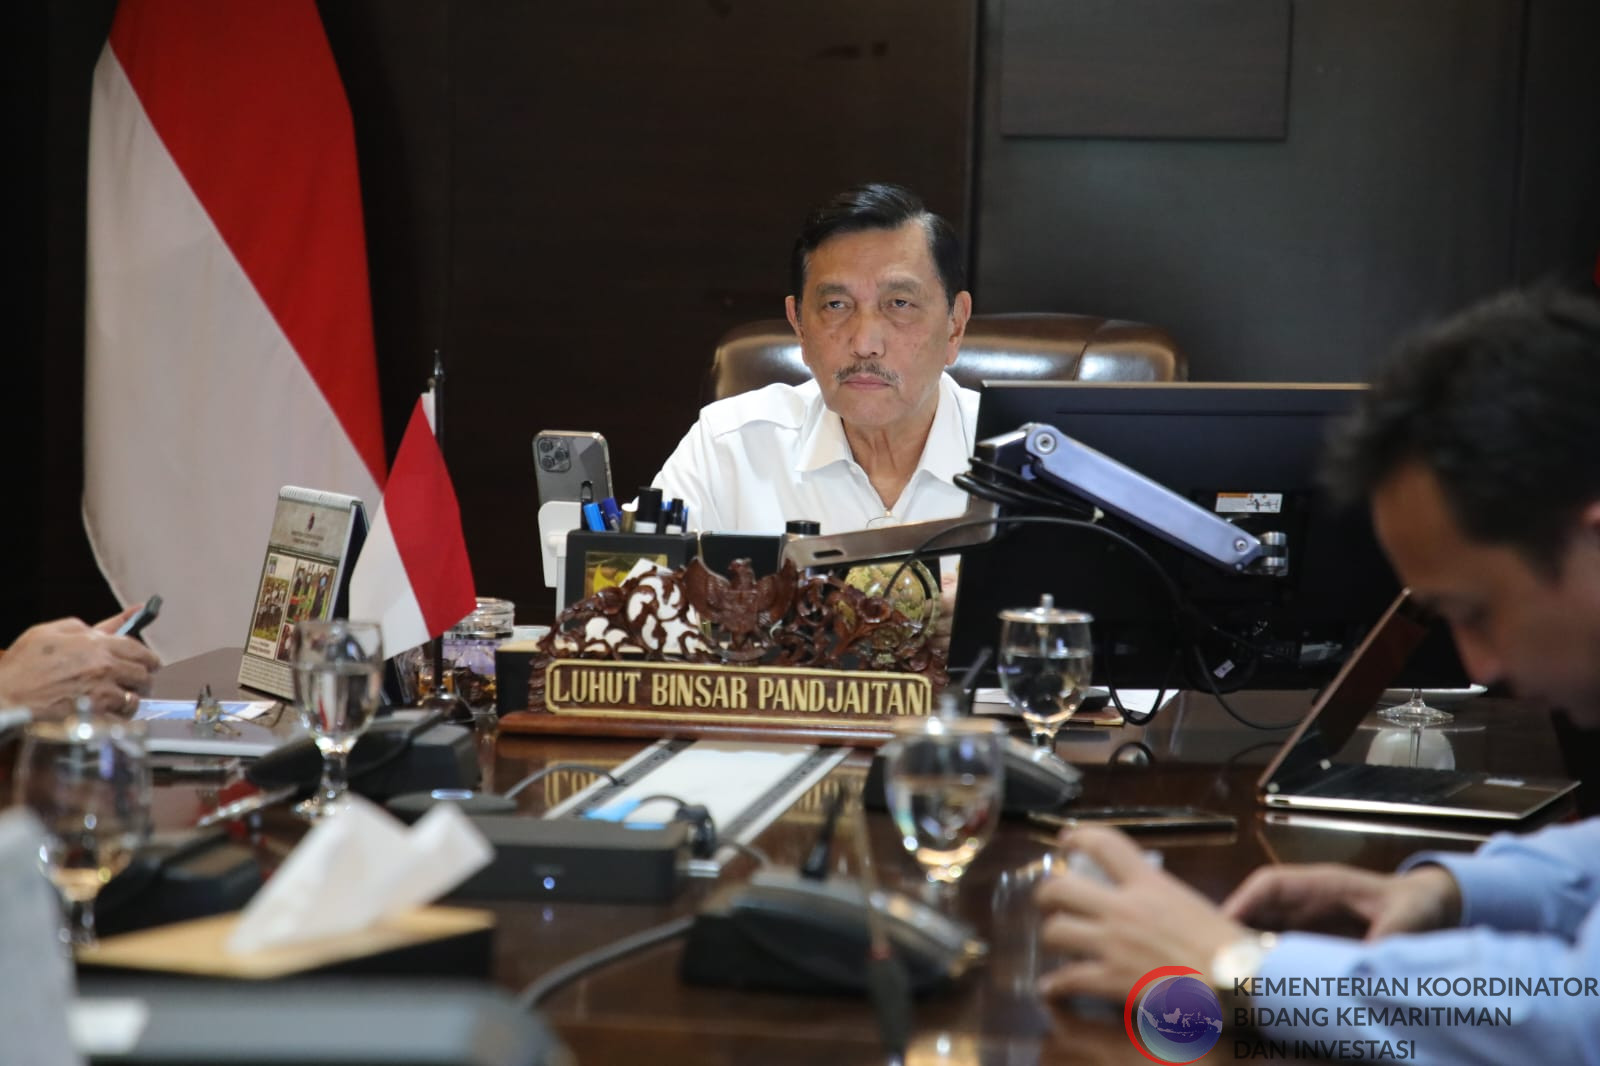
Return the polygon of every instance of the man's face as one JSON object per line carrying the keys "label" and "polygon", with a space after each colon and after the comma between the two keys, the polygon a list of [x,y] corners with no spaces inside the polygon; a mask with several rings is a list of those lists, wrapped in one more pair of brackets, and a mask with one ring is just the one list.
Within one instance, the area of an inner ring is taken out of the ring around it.
{"label": "man's face", "polygon": [[788,318],[801,341],[803,358],[819,384],[825,401],[851,429],[922,432],[937,406],[938,382],[943,369],[955,360],[970,311],[970,295],[961,291],[952,305],[947,299],[932,258],[925,228],[915,220],[893,230],[865,230],[835,236],[821,243],[810,255],[803,294],[787,298]]}
{"label": "man's face", "polygon": [[1400,577],[1418,600],[1437,611],[1449,625],[1467,671],[1478,683],[1508,682],[1519,696],[1566,709],[1576,719],[1600,725],[1600,502],[1586,511],[1554,576],[1533,567],[1517,549],[1468,538],[1456,523],[1434,474],[1418,462],[1399,467],[1373,494],[1372,511],[1378,537]]}

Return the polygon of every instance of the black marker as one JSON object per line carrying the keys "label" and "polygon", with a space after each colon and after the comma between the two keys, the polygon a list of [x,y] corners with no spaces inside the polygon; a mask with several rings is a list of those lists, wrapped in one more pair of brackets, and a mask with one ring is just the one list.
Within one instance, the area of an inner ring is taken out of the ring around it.
{"label": "black marker", "polygon": [[671,502],[663,507],[663,532],[670,534],[682,534],[685,530],[684,505],[682,499],[674,498]]}
{"label": "black marker", "polygon": [[658,488],[646,487],[639,490],[634,526],[634,532],[654,534],[658,532],[662,507],[662,490]]}

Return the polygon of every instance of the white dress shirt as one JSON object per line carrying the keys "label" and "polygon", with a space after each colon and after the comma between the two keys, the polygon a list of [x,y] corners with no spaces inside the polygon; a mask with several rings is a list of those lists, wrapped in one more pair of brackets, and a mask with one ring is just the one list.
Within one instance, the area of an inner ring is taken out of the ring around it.
{"label": "white dress shirt", "polygon": [[815,380],[796,386],[776,384],[709,404],[652,481],[665,498],[681,497],[689,507],[688,528],[706,531],[781,534],[788,520],[809,519],[819,522],[823,533],[847,532],[878,525],[923,521],[960,515],[967,507],[967,494],[952,483],[953,476],[967,470],[973,448],[979,395],[943,374],[940,381],[938,405],[918,467],[897,500],[886,506],[851,453],[840,416],[826,407]]}

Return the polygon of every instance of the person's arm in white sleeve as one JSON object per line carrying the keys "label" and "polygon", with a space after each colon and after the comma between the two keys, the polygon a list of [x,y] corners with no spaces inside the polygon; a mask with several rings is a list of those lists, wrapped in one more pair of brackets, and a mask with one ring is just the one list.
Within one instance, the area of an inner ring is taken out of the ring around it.
{"label": "person's arm in white sleeve", "polygon": [[650,484],[662,490],[664,498],[681,498],[688,507],[687,530],[717,530],[729,527],[717,506],[717,485],[728,480],[721,475],[713,442],[704,422],[700,419],[686,434]]}

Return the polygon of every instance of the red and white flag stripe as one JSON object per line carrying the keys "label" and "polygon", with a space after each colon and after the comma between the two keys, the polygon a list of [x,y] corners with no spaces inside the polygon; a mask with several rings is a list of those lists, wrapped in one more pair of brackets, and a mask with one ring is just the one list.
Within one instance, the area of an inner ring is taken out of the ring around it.
{"label": "red and white flag stripe", "polygon": [[473,580],[461,525],[458,502],[434,430],[433,394],[430,390],[418,400],[397,453],[381,505],[353,573],[350,588],[350,617],[380,620],[386,654],[392,655],[439,635],[465,617],[476,605]]}
{"label": "red and white flag stripe", "polygon": [[94,77],[89,164],[84,517],[98,560],[114,592],[125,602],[160,591],[168,608],[147,637],[169,659],[242,643],[278,490],[291,483],[377,500],[385,475],[363,230],[351,115],[312,0],[241,4],[122,0]]}

